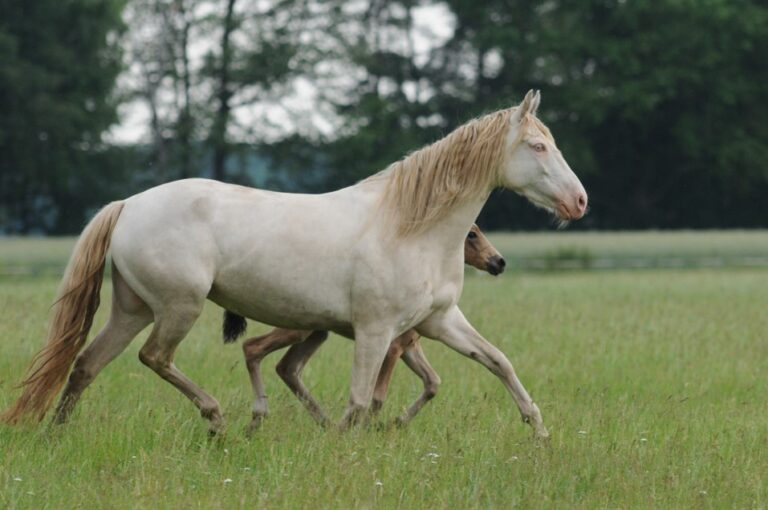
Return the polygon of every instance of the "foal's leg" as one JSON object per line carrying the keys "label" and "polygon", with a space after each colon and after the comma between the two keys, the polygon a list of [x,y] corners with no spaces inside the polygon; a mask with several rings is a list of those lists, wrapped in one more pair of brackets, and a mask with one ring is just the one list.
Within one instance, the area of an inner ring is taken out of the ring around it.
{"label": "foal's leg", "polygon": [[202,303],[190,303],[184,305],[174,304],[174,306],[157,314],[155,318],[155,325],[149,337],[139,353],[140,360],[165,380],[171,383],[193,402],[200,409],[201,416],[209,420],[209,431],[212,435],[218,432],[223,424],[220,406],[216,399],[207,393],[188,378],[177,368],[173,362],[174,353],[178,345],[183,339],[191,328],[202,308]]}
{"label": "foal's leg", "polygon": [[308,360],[327,339],[328,333],[323,331],[314,331],[304,342],[293,345],[278,363],[276,367],[277,373],[304,405],[314,419],[322,426],[328,425],[330,421],[320,406],[305,386],[301,378],[302,371]]}
{"label": "foal's leg", "polygon": [[406,412],[397,419],[398,424],[404,425],[412,419],[428,401],[436,395],[438,387],[441,381],[438,375],[429,363],[418,341],[419,336],[414,330],[410,330],[394,340],[390,346],[378,377],[373,397],[372,410],[375,414],[380,410],[386,397],[388,389],[397,359],[401,358],[412,371],[423,380],[424,387],[423,394],[410,406]]}
{"label": "foal's leg", "polygon": [[379,373],[373,394],[372,411],[374,414],[379,412],[386,397],[388,389],[397,361],[404,352],[412,348],[418,341],[419,335],[415,330],[411,329],[402,334],[394,340],[390,345],[386,356]]}
{"label": "foal's leg", "polygon": [[267,398],[261,377],[260,370],[261,361],[270,353],[281,348],[304,341],[312,332],[299,330],[290,330],[277,328],[265,335],[255,337],[245,341],[242,346],[248,371],[250,376],[254,397],[254,401],[252,409],[252,420],[249,427],[251,431],[259,426],[268,412]]}
{"label": "foal's leg", "polygon": [[83,392],[103,368],[120,354],[137,334],[152,321],[152,312],[141,299],[128,286],[113,265],[113,290],[111,314],[107,323],[84,351],[78,356],[56,409],[53,420],[57,423],[66,422]]}
{"label": "foal's leg", "polygon": [[457,307],[453,307],[443,314],[432,316],[419,326],[418,331],[426,336],[439,340],[460,353],[482,364],[493,373],[498,376],[511,394],[522,416],[523,421],[531,425],[537,437],[546,438],[549,434],[544,424],[539,410],[517,377],[512,365],[502,352],[483,338],[469,323]]}
{"label": "foal's leg", "polygon": [[421,347],[420,343],[416,342],[411,348],[403,353],[401,358],[408,366],[408,367],[422,379],[424,386],[423,393],[397,420],[399,424],[405,425],[420,411],[422,407],[436,395],[441,381],[439,376],[429,363]]}
{"label": "foal's leg", "polygon": [[381,368],[379,372],[374,390],[371,409],[373,414],[377,414],[382,407],[387,395],[388,389],[397,361],[405,351],[405,348],[400,340],[402,335],[391,343],[389,347]]}

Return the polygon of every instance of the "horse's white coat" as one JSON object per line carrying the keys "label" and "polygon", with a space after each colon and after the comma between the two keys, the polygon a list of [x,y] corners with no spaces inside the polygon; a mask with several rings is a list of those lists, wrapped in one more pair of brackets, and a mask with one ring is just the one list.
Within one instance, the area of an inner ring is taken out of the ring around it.
{"label": "horse's white coat", "polygon": [[[343,420],[347,425],[369,406],[377,373],[392,338],[415,326],[420,333],[441,341],[487,366],[502,379],[514,398],[525,421],[530,422],[539,436],[547,436],[539,411],[515,375],[510,362],[471,327],[457,307],[463,284],[463,240],[490,193],[460,204],[422,234],[398,238],[379,207],[386,180],[368,180],[335,192],[319,195],[305,195],[268,192],[201,179],[191,179],[166,184],[128,198],[112,236],[112,260],[127,285],[149,306],[156,326],[142,351],[142,360],[190,397],[208,417],[219,414],[217,402],[182,375],[172,364],[173,352],[195,320],[206,298],[234,312],[268,324],[292,329],[331,330],[356,337],[350,404]],[[512,117],[505,164],[498,181],[565,219],[580,218],[586,206],[586,193],[551,141],[540,133],[518,133],[522,117],[535,112],[539,96],[530,92]],[[538,143],[548,144],[544,156],[535,149]]]}

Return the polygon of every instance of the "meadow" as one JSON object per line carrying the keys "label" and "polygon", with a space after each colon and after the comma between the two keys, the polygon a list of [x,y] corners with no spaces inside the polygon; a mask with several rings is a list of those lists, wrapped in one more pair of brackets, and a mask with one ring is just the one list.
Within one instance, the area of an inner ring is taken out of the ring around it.
{"label": "meadow", "polygon": [[[374,508],[766,508],[768,500],[768,269],[761,261],[768,255],[767,232],[595,234],[561,233],[492,236],[512,267],[499,278],[468,271],[461,308],[481,333],[506,353],[541,409],[552,436],[548,442],[535,442],[501,383],[481,366],[428,339],[423,347],[443,381],[437,396],[405,429],[388,425],[421,390],[420,381],[403,366],[398,368],[379,424],[346,432],[318,428],[272,370],[280,354],[269,357],[263,366],[272,414],[250,439],[243,432],[250,418],[250,387],[238,345],[221,344],[221,309],[211,303],[177,353],[177,366],[220,400],[228,425],[223,435],[209,440],[204,423],[191,403],[137,360],[146,331],[94,381],[68,426],[30,425],[0,428],[0,508]],[[13,388],[44,337],[47,314],[71,240],[0,240],[0,406],[5,408],[18,393]],[[353,343],[334,336],[304,370],[307,384],[331,415],[339,418],[347,400]],[[95,329],[105,321],[108,304],[98,311]],[[267,327],[250,322],[249,333],[263,333]],[[110,285],[104,284],[102,303],[109,303]]]}

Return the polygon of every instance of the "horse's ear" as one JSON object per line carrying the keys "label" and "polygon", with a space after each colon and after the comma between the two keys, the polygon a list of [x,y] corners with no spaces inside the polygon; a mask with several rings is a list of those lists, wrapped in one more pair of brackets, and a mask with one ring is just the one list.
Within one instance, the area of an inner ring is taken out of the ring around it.
{"label": "horse's ear", "polygon": [[539,96],[538,91],[529,90],[524,98],[513,114],[510,119],[510,123],[520,123],[527,113],[535,113],[535,108],[538,107]]}
{"label": "horse's ear", "polygon": [[540,91],[536,90],[533,95],[530,106],[529,110],[529,114],[536,115],[541,99]]}

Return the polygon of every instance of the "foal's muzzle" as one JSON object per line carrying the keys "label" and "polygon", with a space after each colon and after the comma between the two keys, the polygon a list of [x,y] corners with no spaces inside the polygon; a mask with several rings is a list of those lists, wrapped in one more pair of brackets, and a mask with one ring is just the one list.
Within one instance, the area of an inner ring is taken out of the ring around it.
{"label": "foal's muzzle", "polygon": [[499,256],[494,256],[489,258],[486,264],[488,272],[495,276],[500,274],[505,270],[506,263],[503,257]]}

